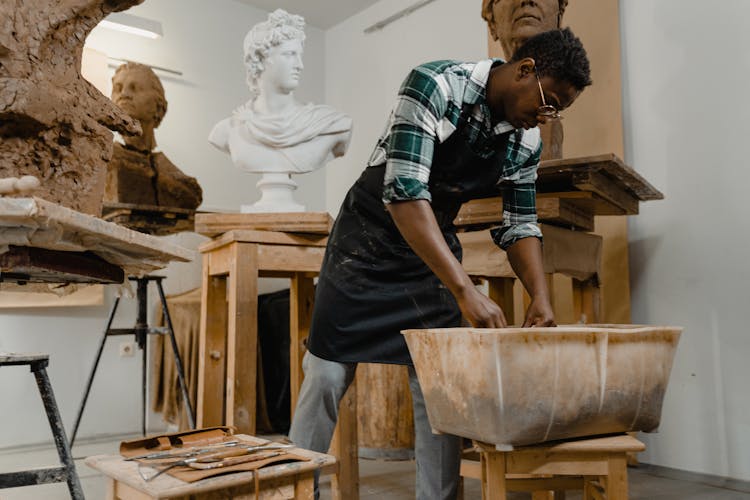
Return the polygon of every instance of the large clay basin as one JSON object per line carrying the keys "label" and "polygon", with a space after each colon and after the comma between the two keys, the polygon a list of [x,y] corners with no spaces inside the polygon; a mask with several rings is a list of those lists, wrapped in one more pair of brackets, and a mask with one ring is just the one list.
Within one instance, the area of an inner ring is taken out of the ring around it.
{"label": "large clay basin", "polygon": [[402,332],[406,339],[424,395],[429,421],[435,431],[462,436],[498,445],[523,445],[576,437],[632,431],[654,432],[659,425],[662,405],[681,328],[675,327],[631,325],[572,325],[553,328],[524,328],[482,329],[466,328],[407,330]]}

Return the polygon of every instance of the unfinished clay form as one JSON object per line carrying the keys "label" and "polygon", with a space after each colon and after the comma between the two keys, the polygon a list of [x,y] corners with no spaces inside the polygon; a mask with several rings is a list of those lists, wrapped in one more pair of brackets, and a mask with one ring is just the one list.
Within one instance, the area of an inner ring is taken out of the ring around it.
{"label": "unfinished clay form", "polygon": [[107,168],[107,181],[104,199],[106,203],[116,203],[174,208],[195,209],[202,203],[202,190],[196,179],[185,174],[162,153],[153,151],[156,146],[154,131],[161,122],[167,110],[167,103],[161,82],[150,67],[136,63],[127,63],[117,68],[113,80],[112,101],[141,125],[142,133],[124,138],[124,145],[115,142],[112,158]]}
{"label": "unfinished clay form", "polygon": [[288,212],[303,211],[304,207],[294,201],[292,194],[297,187],[290,175],[314,171],[323,166],[332,159],[344,155],[350,142],[352,121],[349,117],[326,105],[301,104],[293,97],[293,91],[297,88],[303,67],[302,60],[304,33],[304,19],[279,9],[269,15],[268,20],[254,26],[246,36],[244,44],[245,62],[252,99],[235,111],[232,116],[219,122],[210,133],[209,142],[222,151],[231,155],[233,163],[243,171],[264,174],[257,185],[262,191],[262,199],[253,205],[243,205],[242,212]]}
{"label": "unfinished clay form", "polygon": [[409,330],[404,332],[424,396],[430,423],[435,430],[502,446],[516,446],[584,436],[634,431],[653,432],[659,427],[662,405],[681,328],[628,325],[576,325],[553,328],[455,329]]}
{"label": "unfinished clay form", "polygon": [[129,135],[140,132],[139,124],[124,113],[80,75],[82,48],[88,34],[108,13],[124,10],[144,0],[4,0],[0,5],[0,177],[34,175],[43,181],[36,194],[40,197],[89,214],[100,215],[105,182],[106,164],[111,155],[113,134],[110,129]]}

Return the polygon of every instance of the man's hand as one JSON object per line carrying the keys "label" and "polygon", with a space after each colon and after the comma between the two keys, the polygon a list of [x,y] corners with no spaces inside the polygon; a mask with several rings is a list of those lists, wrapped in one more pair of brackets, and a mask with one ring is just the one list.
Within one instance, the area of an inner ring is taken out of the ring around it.
{"label": "man's hand", "polygon": [[550,327],[557,326],[554,319],[554,314],[550,303],[545,296],[537,299],[533,299],[529,305],[523,327]]}
{"label": "man's hand", "polygon": [[450,250],[436,221],[430,204],[424,200],[391,203],[387,207],[396,225],[405,239],[414,251],[448,288],[455,298],[463,316],[473,326],[479,328],[499,328],[507,325],[504,315],[499,306],[476,289],[471,280]]}
{"label": "man's hand", "polygon": [[523,327],[536,326],[555,326],[554,315],[549,298],[549,293],[543,268],[541,241],[536,238],[531,237],[519,240],[507,249],[507,254],[513,270],[520,279],[532,299],[527,311]]}
{"label": "man's hand", "polygon": [[502,309],[493,301],[472,286],[463,293],[456,297],[460,309],[465,319],[475,328],[503,328],[507,326],[507,322],[504,316]]}

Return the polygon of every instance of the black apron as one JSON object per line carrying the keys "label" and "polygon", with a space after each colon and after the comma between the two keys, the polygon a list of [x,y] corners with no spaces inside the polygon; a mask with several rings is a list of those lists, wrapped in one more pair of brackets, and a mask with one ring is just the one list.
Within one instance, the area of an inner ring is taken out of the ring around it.
{"label": "black apron", "polygon": [[[455,327],[461,326],[461,313],[453,296],[402,237],[382,201],[385,165],[367,167],[346,196],[330,235],[316,291],[308,348],[316,356],[332,361],[413,364],[400,330]],[[428,188],[433,198],[431,205],[446,242],[457,259],[461,260],[461,249],[453,222],[462,203],[472,199],[498,196],[500,189],[499,180],[503,174],[508,138],[513,131],[471,144],[460,127],[445,141],[435,147]]]}

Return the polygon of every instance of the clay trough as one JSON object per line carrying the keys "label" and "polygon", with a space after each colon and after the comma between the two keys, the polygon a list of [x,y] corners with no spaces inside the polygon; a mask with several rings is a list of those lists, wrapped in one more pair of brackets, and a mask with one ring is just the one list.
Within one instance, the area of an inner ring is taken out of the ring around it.
{"label": "clay trough", "polygon": [[504,447],[586,436],[633,431],[653,432],[659,427],[662,405],[681,328],[631,325],[573,325],[554,328],[530,328],[478,329],[468,328],[409,330],[402,332],[405,336],[423,392],[430,423],[435,431],[457,435]]}

